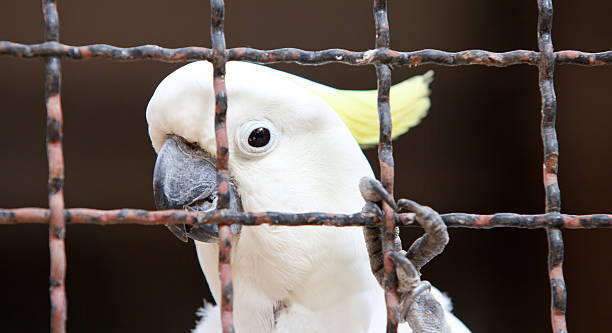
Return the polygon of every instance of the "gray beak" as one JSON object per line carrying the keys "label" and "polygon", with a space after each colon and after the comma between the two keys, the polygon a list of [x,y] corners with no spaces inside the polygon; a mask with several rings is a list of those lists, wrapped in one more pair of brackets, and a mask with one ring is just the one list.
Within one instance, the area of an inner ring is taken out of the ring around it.
{"label": "gray beak", "polygon": [[[194,211],[209,211],[215,209],[217,200],[216,189],[216,174],[215,159],[195,145],[187,142],[178,136],[168,136],[158,154],[154,170],[153,183],[154,198],[157,209],[184,209]],[[218,238],[218,230],[217,225],[196,225],[175,224],[166,225],[175,236],[183,241],[187,242],[189,238],[204,242],[216,242]],[[230,189],[231,198],[230,203],[230,210],[241,211],[241,204],[235,188],[231,184]],[[232,225],[232,232],[236,235],[239,231],[239,225]]]}

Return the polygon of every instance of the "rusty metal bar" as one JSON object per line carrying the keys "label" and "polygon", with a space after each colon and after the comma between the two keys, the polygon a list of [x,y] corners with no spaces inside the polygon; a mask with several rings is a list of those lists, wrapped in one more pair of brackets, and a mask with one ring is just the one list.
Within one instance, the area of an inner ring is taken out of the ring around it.
{"label": "rusty metal bar", "polygon": [[612,228],[612,215],[603,214],[581,215],[573,215],[553,213],[533,215],[523,215],[507,213],[502,213],[490,215],[482,215],[455,213],[441,215],[444,222],[450,227],[462,227],[482,229],[487,229],[499,227],[508,227],[532,229],[553,227],[555,228],[578,229]]}
{"label": "rusty metal bar", "polygon": [[[240,60],[261,63],[280,63],[293,62],[305,65],[318,65],[330,63],[342,63],[352,65],[361,65],[384,64],[415,66],[426,64],[448,66],[479,65],[501,67],[523,64],[537,66],[539,62],[539,52],[526,50],[515,50],[501,53],[482,50],[467,50],[456,52],[449,52],[432,49],[404,52],[392,50],[362,51],[353,51],[341,49],[329,49],[317,51],[310,51],[294,48],[285,48],[269,50],[261,50],[250,48],[233,48],[225,50],[227,61]],[[53,56],[76,60],[99,59],[106,59],[118,61],[128,61],[151,60],[165,62],[185,62],[195,60],[205,60],[212,61],[213,49],[194,46],[174,49],[165,48],[154,45],[147,45],[124,48],[103,44],[80,46],[73,46],[52,42],[28,45],[0,40],[0,55],[9,55],[22,58],[44,57]],[[592,53],[570,50],[554,52],[558,65],[569,64],[587,66],[599,66],[612,64],[612,51]]]}
{"label": "rusty metal bar", "polygon": [[599,66],[612,64],[612,51],[592,53],[570,50],[564,50],[555,52],[556,65],[561,65],[570,64],[586,66]]}
{"label": "rusty metal bar", "polygon": [[212,60],[212,49],[200,47],[188,47],[173,49],[164,48],[154,45],[147,45],[124,48],[104,44],[100,44],[81,46],[73,46],[57,43],[59,42],[47,42],[39,44],[26,45],[7,41],[0,41],[0,55],[10,55],[21,58],[27,58],[53,56],[76,60],[99,59],[106,59],[120,61],[155,60],[165,62],[183,62],[193,60]]}
{"label": "rusty metal bar", "polygon": [[[65,287],[66,266],[65,237],[66,233],[64,215],[64,198],[63,194],[64,174],[64,164],[62,143],[63,127],[63,120],[60,95],[61,91],[61,65],[59,57],[46,57],[45,62],[45,97],[47,113],[47,131],[46,140],[49,172],[48,179],[48,192],[49,212],[48,216],[49,228],[50,274],[50,332],[55,333],[65,333],[67,310],[67,303]],[[59,21],[56,0],[42,0],[42,9],[44,20],[44,37],[46,41],[59,42]]]}
{"label": "rusty metal bar", "polygon": [[[376,68],[378,92],[378,99],[377,103],[379,119],[379,135],[378,154],[381,176],[381,182],[389,194],[393,197],[394,177],[394,164],[392,150],[392,125],[390,109],[391,68],[386,64],[377,64]],[[395,211],[390,205],[383,201],[382,209],[384,213],[384,221],[382,241],[384,273],[383,284],[387,314],[387,322],[386,333],[393,333],[397,331],[400,320],[399,309],[399,297],[397,293],[397,281],[394,277],[394,263],[390,257],[391,253],[395,251],[394,242],[397,236]],[[390,34],[387,13],[387,0],[373,0],[373,12],[376,36],[375,43],[376,49],[372,55],[374,56],[380,52],[384,53],[389,50],[390,42]]]}
{"label": "rusty metal bar", "polygon": [[[215,98],[215,128],[216,150],[217,186],[217,210],[223,210],[229,208],[230,192],[228,164],[229,152],[226,127],[227,97],[225,81],[226,47],[224,31],[224,0],[210,0],[211,12],[211,37],[212,47],[213,83]],[[231,262],[232,234],[229,225],[219,225],[218,229],[219,239],[219,270],[222,294],[220,307],[221,311],[221,320],[223,333],[234,333],[233,312],[233,292]]]}
{"label": "rusty metal bar", "polygon": [[[295,214],[277,212],[239,213],[228,211],[220,211],[202,212],[178,210],[170,210],[150,211],[134,209],[100,210],[84,208],[73,208],[64,210],[65,223],[74,224],[107,225],[122,224],[156,225],[173,224],[214,224],[229,225],[239,223],[245,225],[257,225],[264,224],[294,226],[313,225],[324,225],[341,227],[346,226],[380,226],[381,221],[375,216],[360,213],[352,214],[307,213]],[[478,229],[487,229],[503,227],[530,229],[547,228],[551,227],[569,229],[597,229],[612,228],[612,214],[573,215],[552,213],[545,214],[523,215],[508,213],[502,213],[487,215],[460,213],[441,214],[442,219],[448,227],[460,227]],[[0,225],[37,223],[42,224],[48,224],[50,213],[49,209],[41,208],[17,208],[15,209],[0,209]],[[413,219],[414,214],[396,214],[396,226],[420,227]]]}
{"label": "rusty metal bar", "polygon": [[[551,34],[553,18],[553,7],[552,0],[538,0],[538,45],[540,53],[539,72],[539,82],[541,97],[541,133],[544,149],[543,181],[546,195],[546,213],[560,214],[561,197],[557,176],[559,152],[555,126],[556,114],[556,98],[554,90],[554,77],[555,57]],[[565,314],[567,297],[562,267],[564,254],[562,232],[557,228],[546,228],[548,243],[548,265],[551,293],[551,321],[553,333],[567,333]]]}

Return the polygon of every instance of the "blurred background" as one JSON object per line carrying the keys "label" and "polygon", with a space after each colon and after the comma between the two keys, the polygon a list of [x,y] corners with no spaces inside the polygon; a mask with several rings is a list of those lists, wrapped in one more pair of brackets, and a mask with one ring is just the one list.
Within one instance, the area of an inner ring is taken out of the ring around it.
{"label": "blurred background", "polygon": [[[395,142],[396,197],[410,198],[444,212],[486,213],[509,212],[530,214],[544,212],[544,194],[541,178],[542,148],[539,134],[540,106],[537,68],[523,65],[506,68],[421,66],[393,70],[394,83],[434,68],[431,111],[421,124]],[[196,310],[209,295],[192,244],[181,243],[165,227],[126,226],[68,226],[67,239],[68,332],[187,332],[194,326]],[[148,138],[144,110],[158,82],[181,65],[146,61],[123,63],[100,60],[81,61],[63,60],[64,143],[66,166],[65,197],[67,207],[154,209],[151,181],[155,155]],[[445,252],[424,268],[422,275],[452,297],[457,315],[475,332],[550,332],[546,237],[544,231],[509,229],[481,230],[451,229],[451,241]],[[560,66],[556,70],[562,211],[570,214],[612,213],[612,190],[610,140],[612,67]],[[404,51],[433,48],[449,51],[473,49],[504,51],[516,49],[536,50],[537,1],[436,1],[415,0],[389,2],[392,49]],[[331,48],[366,50],[375,46],[371,1],[228,1],[226,16],[227,47],[249,46],[261,49],[293,47],[311,50]],[[5,56],[0,58],[0,207],[47,206],[47,171],[42,59],[23,60]],[[100,1],[59,1],[62,43],[74,45],[106,43],[124,47],[155,43],[165,47],[210,46],[208,1],[132,1],[108,0]],[[47,332],[49,324],[47,227],[43,225],[0,226],[0,323],[2,332]],[[609,307],[612,303],[611,230],[565,230],[565,274],[568,291],[567,319],[569,332],[609,332]],[[554,48],[599,51],[612,49],[612,27],[609,23],[612,2],[605,0],[555,0]],[[35,44],[43,40],[40,1],[0,1],[0,40]],[[277,65],[273,66],[333,86],[346,89],[376,89],[374,67]],[[414,229],[403,231],[404,242],[410,243],[422,232]],[[375,149],[365,153],[377,169]]]}

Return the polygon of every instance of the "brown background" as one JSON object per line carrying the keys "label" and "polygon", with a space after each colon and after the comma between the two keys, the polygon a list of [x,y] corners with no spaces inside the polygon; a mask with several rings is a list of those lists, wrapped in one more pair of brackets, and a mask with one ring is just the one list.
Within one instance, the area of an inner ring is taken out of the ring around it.
{"label": "brown background", "polygon": [[[395,144],[397,196],[414,199],[444,212],[492,213],[496,212],[541,213],[544,205],[541,178],[542,149],[539,134],[539,98],[536,67],[520,66],[505,68],[467,67],[453,68],[423,66],[394,70],[394,83],[432,68],[436,70],[430,115],[417,127],[398,140]],[[207,293],[192,245],[182,244],[163,227],[123,226],[69,226],[67,242],[68,262],[69,332],[187,332],[193,325],[195,311]],[[153,208],[151,181],[155,156],[148,139],[144,111],[149,98],[160,80],[180,65],[149,62],[119,63],[101,60],[83,62],[63,60],[63,93],[66,171],[65,195],[67,207],[120,208]],[[423,277],[449,293],[455,304],[455,313],[475,332],[550,332],[545,231],[499,229],[495,230],[452,230],[448,250],[425,268]],[[560,149],[560,181],[563,212],[578,214],[611,211],[612,183],[609,171],[612,155],[607,147],[610,140],[612,68],[585,68],[566,66],[556,68]],[[476,48],[497,51],[536,49],[537,1],[412,1],[390,1],[391,45],[396,50],[435,48],[451,51]],[[374,33],[370,1],[228,1],[226,20],[227,46],[249,46],[263,49],[289,46],[307,49],[344,48],[361,51],[373,47]],[[46,206],[45,111],[43,97],[43,60],[21,60],[5,56],[0,59],[0,207]],[[100,43],[128,46],[151,43],[173,48],[188,45],[209,46],[209,5],[207,1],[60,1],[61,41],[76,45]],[[42,225],[0,226],[0,332],[46,332],[49,320],[47,228]],[[568,323],[570,332],[608,332],[612,289],[611,231],[564,231],[566,252],[565,270],[568,289]],[[610,0],[556,0],[553,38],[556,49],[611,50]],[[0,1],[0,39],[32,44],[42,40],[40,1]],[[373,67],[277,65],[283,69],[340,88],[375,89],[375,73]],[[419,234],[417,230],[408,230],[403,237],[409,242]],[[366,153],[376,169],[375,150]]]}

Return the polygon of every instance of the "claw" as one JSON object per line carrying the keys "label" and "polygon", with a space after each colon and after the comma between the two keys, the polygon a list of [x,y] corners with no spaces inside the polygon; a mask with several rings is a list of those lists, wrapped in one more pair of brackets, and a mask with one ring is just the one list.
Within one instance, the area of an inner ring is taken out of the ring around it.
{"label": "claw", "polygon": [[422,292],[422,288],[419,287],[421,283],[420,277],[419,273],[411,262],[403,255],[397,252],[393,252],[389,254],[390,259],[394,262],[396,269],[396,273],[398,280],[398,292],[404,294],[408,295],[411,300],[414,296],[416,290],[420,290],[418,293]]}
{"label": "claw", "polygon": [[379,202],[384,201],[395,210],[397,210],[397,206],[392,196],[387,192],[382,184],[378,180],[366,177],[362,177],[359,182],[359,188],[363,198],[367,201],[372,202]]}
{"label": "claw", "polygon": [[403,199],[398,200],[398,212],[414,212],[417,222],[426,229],[426,233],[431,231],[426,228],[437,227],[446,227],[439,215],[436,211],[431,208],[427,206],[423,206],[411,200]]}

